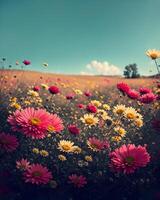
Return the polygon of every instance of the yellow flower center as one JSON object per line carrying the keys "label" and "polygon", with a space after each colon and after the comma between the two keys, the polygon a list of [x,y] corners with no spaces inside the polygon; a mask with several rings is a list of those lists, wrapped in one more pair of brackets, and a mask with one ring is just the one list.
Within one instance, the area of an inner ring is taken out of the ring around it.
{"label": "yellow flower center", "polygon": [[126,158],[125,161],[127,165],[131,166],[133,164],[134,160],[134,158],[130,156]]}
{"label": "yellow flower center", "polygon": [[151,53],[150,56],[152,59],[157,59],[158,56],[157,53]]}
{"label": "yellow flower center", "polygon": [[127,118],[130,119],[134,119],[135,117],[136,116],[132,113],[127,113]]}
{"label": "yellow flower center", "polygon": [[66,151],[69,151],[71,148],[69,145],[65,144],[61,147]]}
{"label": "yellow flower center", "polygon": [[125,111],[123,109],[119,109],[115,112],[118,114],[121,114]]}
{"label": "yellow flower center", "polygon": [[86,117],[85,122],[90,125],[94,123],[94,119],[92,118],[87,118]]}
{"label": "yellow flower center", "polygon": [[41,175],[42,174],[38,171],[34,171],[36,172],[33,172],[33,176],[36,177],[40,177]]}
{"label": "yellow flower center", "polygon": [[31,126],[32,125],[36,126],[40,124],[41,120],[38,118],[34,118],[30,119]]}
{"label": "yellow flower center", "polygon": [[47,129],[50,133],[51,133],[55,132],[55,128],[51,125],[49,125]]}

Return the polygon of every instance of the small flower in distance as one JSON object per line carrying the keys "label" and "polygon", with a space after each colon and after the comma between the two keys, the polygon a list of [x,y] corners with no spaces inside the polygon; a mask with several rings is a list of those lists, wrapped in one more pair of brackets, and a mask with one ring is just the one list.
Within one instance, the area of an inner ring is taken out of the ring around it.
{"label": "small flower in distance", "polygon": [[74,135],[79,135],[80,134],[80,130],[77,126],[73,124],[72,126],[72,124],[68,126],[68,128],[69,132],[73,134]]}
{"label": "small flower in distance", "polygon": [[60,93],[60,89],[56,86],[50,86],[48,89],[51,94],[56,94]]}
{"label": "small flower in distance", "polygon": [[76,105],[79,107],[77,108],[84,109],[85,107],[85,105],[81,104]]}
{"label": "small flower in distance", "polygon": [[18,161],[16,161],[16,168],[21,170],[25,170],[29,168],[30,166],[30,162],[26,159],[22,159]]}
{"label": "small flower in distance", "polygon": [[73,174],[68,177],[69,181],[69,183],[75,184],[74,185],[75,187],[80,188],[84,187],[87,183],[86,177],[85,177],[82,175],[79,176],[75,174]]}
{"label": "small flower in distance", "polygon": [[24,60],[23,63],[25,65],[30,65],[32,63],[28,60]]}
{"label": "small flower in distance", "polygon": [[97,107],[96,106],[92,104],[88,104],[86,108],[88,112],[95,113],[97,112]]}
{"label": "small flower in distance", "polygon": [[49,155],[49,153],[45,150],[40,150],[39,152],[41,156],[46,157],[50,156]]}
{"label": "small flower in distance", "polygon": [[128,97],[132,99],[138,99],[139,97],[139,92],[135,91],[137,90],[130,89],[127,93]]}
{"label": "small flower in distance", "polygon": [[32,151],[33,153],[38,154],[39,154],[39,149],[37,148],[33,148]]}
{"label": "small flower in distance", "polygon": [[84,94],[85,96],[90,97],[92,96],[92,93],[88,91],[85,91]]}
{"label": "small flower in distance", "polygon": [[62,155],[58,155],[58,159],[62,161],[66,161],[67,160],[66,156]]}
{"label": "small flower in distance", "polygon": [[40,87],[39,86],[35,86],[34,85],[33,90],[37,92],[40,91]]}
{"label": "small flower in distance", "polygon": [[93,160],[92,156],[85,156],[85,160],[88,162],[92,162]]}

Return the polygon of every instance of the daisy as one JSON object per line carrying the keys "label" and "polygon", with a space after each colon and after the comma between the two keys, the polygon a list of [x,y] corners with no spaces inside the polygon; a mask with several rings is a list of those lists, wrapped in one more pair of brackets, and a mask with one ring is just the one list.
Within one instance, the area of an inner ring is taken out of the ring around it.
{"label": "daisy", "polygon": [[68,153],[73,152],[73,150],[74,142],[72,142],[68,140],[61,140],[58,144],[58,148],[60,151]]}
{"label": "daisy", "polygon": [[93,126],[95,126],[98,122],[99,121],[97,117],[93,117],[95,116],[92,114],[85,114],[83,117],[82,119],[81,117],[81,121],[90,127]]}
{"label": "daisy", "polygon": [[18,140],[17,140],[16,136],[10,135],[11,134],[0,133],[0,149],[7,151],[5,152],[10,152],[15,151],[19,144]]}
{"label": "daisy", "polygon": [[113,112],[118,115],[122,115],[126,109],[126,106],[121,104],[119,105],[118,105],[113,108]]}
{"label": "daisy", "polygon": [[116,133],[117,133],[122,137],[124,137],[126,133],[126,130],[124,128],[120,127],[115,127],[114,129]]}
{"label": "daisy", "polygon": [[91,103],[92,104],[97,107],[99,107],[103,104],[99,101],[97,100],[92,100]]}
{"label": "daisy", "polygon": [[52,175],[46,167],[44,167],[40,164],[32,164],[24,173],[24,179],[26,183],[30,183],[39,185],[40,184],[45,184],[50,183],[48,182],[52,179]]}
{"label": "daisy", "polygon": [[157,60],[155,59],[160,58],[160,51],[158,50],[153,49],[151,50],[147,50],[146,55],[152,59],[153,60]]}
{"label": "daisy", "polygon": [[88,147],[92,150],[96,152],[100,151],[101,150],[102,150],[104,145],[102,141],[94,137],[90,138],[89,138],[87,142]]}
{"label": "daisy", "polygon": [[135,109],[131,107],[127,107],[124,113],[124,115],[127,119],[132,120],[136,119],[137,114],[138,114],[136,110]]}
{"label": "daisy", "polygon": [[110,166],[114,171],[118,172],[122,172],[127,174],[132,173],[137,169],[141,167],[145,167],[149,162],[150,160],[150,156],[147,151],[146,148],[147,147],[142,147],[140,144],[137,148],[134,144],[129,144],[127,145],[123,145],[119,148],[115,149],[114,151],[110,153],[109,158],[110,156]]}
{"label": "daisy", "polygon": [[69,183],[75,184],[74,185],[75,187],[80,188],[84,187],[87,183],[86,177],[85,177],[81,175],[79,176],[75,174],[73,174],[68,177],[69,181]]}
{"label": "daisy", "polygon": [[29,168],[30,166],[30,162],[26,159],[22,159],[18,161],[16,161],[16,168],[18,169],[25,170]]}

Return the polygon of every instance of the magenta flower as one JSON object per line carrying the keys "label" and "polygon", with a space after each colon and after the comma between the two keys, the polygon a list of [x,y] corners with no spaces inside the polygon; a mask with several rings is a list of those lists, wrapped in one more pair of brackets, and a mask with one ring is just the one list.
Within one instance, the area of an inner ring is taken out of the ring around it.
{"label": "magenta flower", "polygon": [[16,136],[10,135],[11,134],[0,133],[0,149],[5,150],[5,151],[10,152],[15,151],[19,144],[18,140],[17,140]]}
{"label": "magenta flower", "polygon": [[23,63],[25,65],[30,65],[32,63],[28,60],[24,60]]}
{"label": "magenta flower", "polygon": [[84,94],[85,96],[90,97],[92,96],[92,93],[88,91],[85,91]]}
{"label": "magenta flower", "polygon": [[130,89],[127,93],[128,97],[132,99],[138,99],[139,97],[139,92],[135,91],[137,90]]}
{"label": "magenta flower", "polygon": [[129,85],[123,82],[120,83],[119,84],[118,82],[117,87],[121,92],[126,93],[127,93],[130,89]]}
{"label": "magenta flower", "polygon": [[46,167],[44,167],[40,164],[32,164],[24,173],[24,179],[26,183],[30,183],[39,185],[42,184],[46,184],[52,179],[52,175]]}
{"label": "magenta flower", "polygon": [[97,112],[97,107],[92,104],[88,104],[86,108],[88,112],[95,113]]}
{"label": "magenta flower", "polygon": [[74,135],[76,135],[80,134],[80,130],[77,126],[73,124],[74,125],[69,125],[68,128],[69,132]]}
{"label": "magenta flower", "polygon": [[152,103],[155,99],[156,101],[156,95],[154,95],[154,94],[150,92],[150,93],[145,94],[140,97],[139,100],[141,103],[148,104]]}
{"label": "magenta flower", "polygon": [[26,159],[22,159],[18,161],[16,161],[16,167],[17,169],[26,170],[30,167],[30,162]]}
{"label": "magenta flower", "polygon": [[82,175],[79,176],[75,174],[73,174],[68,177],[69,181],[69,183],[74,184],[75,187],[80,188],[84,187],[87,183],[86,177],[85,177]]}
{"label": "magenta flower", "polygon": [[151,89],[143,87],[139,88],[139,91],[141,95],[146,94],[152,92]]}
{"label": "magenta flower", "polygon": [[48,89],[51,94],[56,94],[60,93],[60,89],[58,87],[54,86],[50,86],[49,89]]}
{"label": "magenta flower", "polygon": [[137,148],[134,144],[130,144],[126,145],[123,145],[119,148],[115,149],[114,151],[110,153],[110,168],[117,172],[122,172],[128,174],[135,172],[135,170],[141,167],[145,167],[150,161],[150,156],[146,149],[146,147],[142,147],[140,144]]}

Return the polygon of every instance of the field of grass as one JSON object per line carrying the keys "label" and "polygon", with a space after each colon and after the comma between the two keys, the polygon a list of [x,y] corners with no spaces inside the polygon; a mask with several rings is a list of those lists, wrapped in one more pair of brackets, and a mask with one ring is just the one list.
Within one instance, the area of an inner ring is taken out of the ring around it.
{"label": "field of grass", "polygon": [[10,200],[32,199],[33,195],[35,200],[80,200],[104,200],[108,199],[129,200],[153,200],[160,199],[160,111],[160,80],[155,78],[125,79],[121,77],[93,76],[65,75],[41,73],[39,72],[8,70],[0,70],[0,93],[0,157],[1,161],[0,168],[0,199]]}

